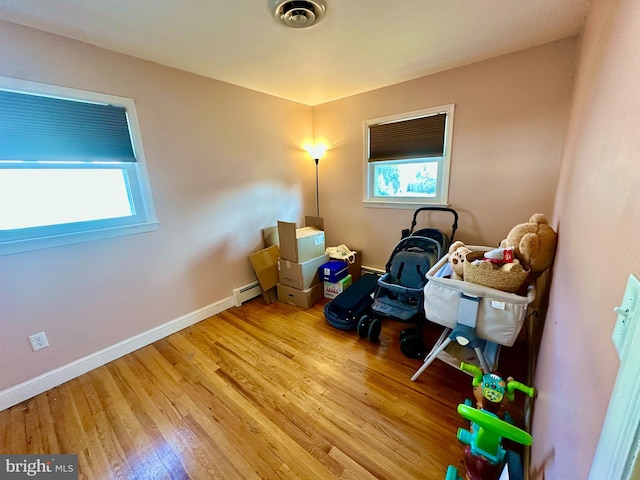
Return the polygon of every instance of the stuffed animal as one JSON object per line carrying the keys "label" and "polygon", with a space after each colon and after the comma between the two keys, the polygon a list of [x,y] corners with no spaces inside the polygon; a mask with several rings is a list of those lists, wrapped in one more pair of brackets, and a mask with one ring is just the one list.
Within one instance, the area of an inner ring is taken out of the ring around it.
{"label": "stuffed animal", "polygon": [[451,279],[458,280],[463,280],[463,269],[466,255],[472,251],[461,241],[455,241],[449,248],[449,258],[448,260],[451,266],[452,272]]}
{"label": "stuffed animal", "polygon": [[503,272],[514,273],[519,273],[524,271],[523,267],[518,259],[514,259],[512,262],[503,264],[503,265],[499,267],[499,270]]}
{"label": "stuffed animal", "polygon": [[531,269],[531,278],[534,279],[538,277],[553,264],[557,241],[557,234],[548,224],[546,217],[542,214],[537,213],[531,216],[528,222],[517,225],[513,227],[505,239],[500,244],[501,248],[513,247],[516,257],[523,264],[527,266]]}

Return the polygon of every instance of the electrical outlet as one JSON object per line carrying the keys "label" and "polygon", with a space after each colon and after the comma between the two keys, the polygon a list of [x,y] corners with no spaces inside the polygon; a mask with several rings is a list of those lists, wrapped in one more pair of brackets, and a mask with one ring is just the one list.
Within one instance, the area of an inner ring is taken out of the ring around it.
{"label": "electrical outlet", "polygon": [[39,333],[35,334],[28,337],[31,344],[32,349],[34,352],[41,349],[49,346],[47,338],[44,332]]}

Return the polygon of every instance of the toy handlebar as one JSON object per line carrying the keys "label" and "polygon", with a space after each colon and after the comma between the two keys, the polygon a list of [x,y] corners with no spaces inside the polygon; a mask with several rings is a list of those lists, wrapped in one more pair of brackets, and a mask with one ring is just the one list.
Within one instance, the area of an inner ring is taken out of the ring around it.
{"label": "toy handlebar", "polygon": [[523,430],[514,426],[483,410],[476,409],[463,404],[459,404],[457,409],[459,414],[464,418],[472,422],[483,430],[483,434],[478,434],[477,440],[479,440],[486,435],[485,442],[489,444],[495,443],[489,451],[496,449],[495,444],[499,445],[501,438],[506,438],[522,445],[529,446],[532,444],[532,438],[530,434]]}
{"label": "toy handlebar", "polygon": [[[508,401],[514,401],[515,395],[515,390],[519,390],[533,399],[535,393],[535,389],[515,380],[510,381],[506,382],[506,393]],[[460,366],[460,369],[473,375],[473,379],[472,384],[474,388],[478,386],[483,382],[484,373],[481,368],[475,365],[462,362]]]}
{"label": "toy handlebar", "polygon": [[514,380],[507,382],[507,398],[509,401],[513,401],[515,397],[515,390],[518,390],[524,393],[531,398],[533,398],[535,393],[535,389]]}
{"label": "toy handlebar", "polygon": [[482,379],[484,374],[481,368],[480,368],[475,365],[469,364],[462,362],[460,366],[460,369],[473,375],[474,378],[472,383],[473,387],[476,387],[482,383]]}

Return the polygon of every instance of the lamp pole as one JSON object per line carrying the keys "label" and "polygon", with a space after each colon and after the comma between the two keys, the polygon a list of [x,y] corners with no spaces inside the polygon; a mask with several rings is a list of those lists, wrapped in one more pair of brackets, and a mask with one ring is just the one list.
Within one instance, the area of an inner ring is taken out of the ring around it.
{"label": "lamp pole", "polygon": [[316,216],[319,217],[319,166],[318,168],[319,162],[319,158],[314,158],[315,164],[316,186]]}
{"label": "lamp pole", "polygon": [[323,144],[317,144],[313,145],[309,144],[304,147],[315,163],[316,189],[316,215],[318,218],[320,214],[319,207],[319,161],[323,156],[328,148]]}

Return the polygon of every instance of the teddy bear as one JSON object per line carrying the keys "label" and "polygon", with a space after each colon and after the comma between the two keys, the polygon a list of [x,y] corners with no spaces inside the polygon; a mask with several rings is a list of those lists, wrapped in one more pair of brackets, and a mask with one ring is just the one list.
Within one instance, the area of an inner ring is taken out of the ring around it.
{"label": "teddy bear", "polygon": [[465,259],[467,254],[472,251],[461,241],[455,241],[449,248],[448,252],[449,256],[448,260],[451,266],[452,271],[451,275],[451,279],[458,280],[463,280],[463,272]]}
{"label": "teddy bear", "polygon": [[549,224],[544,214],[536,213],[530,217],[528,222],[517,225],[511,229],[507,236],[500,244],[501,248],[513,247],[516,258],[523,264],[527,266],[531,269],[531,279],[537,278],[546,270],[550,267],[553,262],[557,243],[557,234]]}

